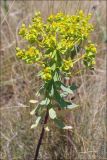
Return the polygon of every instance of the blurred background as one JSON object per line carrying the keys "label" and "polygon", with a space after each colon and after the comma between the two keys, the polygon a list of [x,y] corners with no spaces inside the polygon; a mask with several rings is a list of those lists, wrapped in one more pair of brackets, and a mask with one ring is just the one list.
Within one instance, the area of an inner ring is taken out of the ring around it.
{"label": "blurred background", "polygon": [[37,99],[35,94],[40,86],[41,82],[36,75],[38,69],[36,66],[28,65],[21,61],[16,58],[16,53],[15,48],[23,43],[23,41],[19,39],[18,30],[23,22],[28,24],[36,11],[40,11],[44,20],[51,13],[56,13],[60,11],[69,14],[74,14],[77,10],[81,9],[87,14],[92,12],[92,17],[91,22],[94,24],[95,30],[92,35],[93,42],[97,44],[97,52],[95,70],[86,72],[72,78],[72,82],[75,82],[78,86],[77,94],[76,92],[74,102],[80,105],[78,109],[65,113],[61,112],[60,117],[64,118],[67,123],[73,127],[72,131],[64,131],[57,128],[53,124],[49,123],[50,131],[45,133],[45,136],[40,150],[39,159],[42,160],[103,160],[107,159],[107,155],[106,151],[107,147],[106,126],[106,54],[107,50],[106,46],[107,42],[106,23],[107,14],[106,13],[107,10],[106,5],[106,0],[94,0],[96,1],[88,0],[80,0],[70,1],[66,0],[60,1],[46,0],[48,1],[42,0],[35,1],[31,0],[1,0],[1,40],[0,51],[1,61],[0,78],[1,84],[0,82],[1,94],[0,92],[1,105],[0,109],[1,119],[0,126],[1,124],[1,137],[0,150],[1,148],[0,160],[33,160],[35,150],[41,129],[40,125],[36,130],[31,130],[30,127],[35,120],[36,119],[29,114],[35,105],[30,105],[29,102],[30,99]]}

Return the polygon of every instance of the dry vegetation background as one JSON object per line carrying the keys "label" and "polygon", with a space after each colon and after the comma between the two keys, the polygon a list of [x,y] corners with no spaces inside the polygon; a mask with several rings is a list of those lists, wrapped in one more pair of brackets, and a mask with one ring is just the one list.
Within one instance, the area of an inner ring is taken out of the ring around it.
{"label": "dry vegetation background", "polygon": [[79,9],[84,10],[86,14],[90,12],[93,14],[92,18],[92,22],[95,26],[95,31],[92,36],[93,41],[98,44],[97,48],[98,52],[96,59],[96,63],[95,70],[93,71],[84,72],[83,75],[75,76],[72,80],[79,86],[78,91],[75,95],[77,97],[73,100],[80,105],[79,109],[74,110],[64,114],[62,112],[60,116],[65,118],[68,124],[73,125],[73,130],[68,132],[57,129],[54,124],[50,124],[50,132],[46,132],[40,151],[39,159],[42,160],[101,160],[106,159],[106,147],[107,142],[106,135],[106,54],[107,50],[106,45],[107,41],[106,28],[106,1],[91,0],[59,1],[48,1],[50,0],[45,1],[37,0],[39,1],[27,0],[1,0],[1,44],[0,48],[1,62],[1,74],[0,78],[1,84],[0,83],[1,93],[0,95],[1,103],[0,111],[1,115],[1,123],[0,121],[1,129],[1,141],[0,145],[1,151],[0,160],[33,160],[35,149],[39,136],[41,129],[39,126],[36,130],[31,130],[30,127],[34,120],[29,113],[32,109],[34,107],[30,105],[28,100],[38,98],[34,95],[38,89],[41,82],[36,76],[38,68],[34,65],[26,65],[22,62],[18,60],[15,55],[15,47],[23,43],[18,36],[18,30],[22,22],[29,23],[35,11],[41,11],[43,18],[45,18],[51,13],[55,13],[61,10],[66,13],[73,14]]}

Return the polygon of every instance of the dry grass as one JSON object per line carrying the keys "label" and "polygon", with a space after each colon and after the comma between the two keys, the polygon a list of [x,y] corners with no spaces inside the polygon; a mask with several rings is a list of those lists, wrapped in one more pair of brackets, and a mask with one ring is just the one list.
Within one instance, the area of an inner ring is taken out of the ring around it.
{"label": "dry grass", "polygon": [[[50,124],[51,130],[49,133],[46,133],[46,137],[43,142],[40,152],[40,160],[82,160],[93,160],[97,159],[101,160],[106,159],[106,146],[107,142],[106,135],[106,92],[106,54],[107,50],[106,45],[107,40],[106,33],[106,1],[77,1],[35,1],[25,0],[21,1],[13,0],[7,0],[6,2],[3,0],[1,2],[1,45],[0,49],[1,53],[1,74],[0,78],[1,84],[1,96],[0,94],[1,102],[1,106],[0,110],[1,114],[1,151],[0,160],[32,160],[34,155],[35,148],[39,135],[41,128],[39,127],[35,130],[31,130],[30,127],[34,120],[29,113],[33,106],[29,106],[29,100],[35,98],[35,93],[38,89],[40,85],[40,80],[36,78],[36,73],[38,69],[36,66],[26,65],[22,62],[20,62],[16,59],[15,52],[15,47],[18,45],[22,45],[23,43],[18,36],[18,29],[22,22],[28,23],[33,15],[35,11],[41,11],[43,18],[46,18],[48,14],[53,12],[55,13],[61,10],[67,13],[71,14],[75,13],[79,9],[83,9],[86,13],[91,12],[93,13],[92,21],[95,25],[95,31],[93,35],[93,41],[97,42],[98,48],[98,53],[96,59],[97,63],[95,67],[95,71],[88,72],[84,72],[83,75],[76,76],[72,80],[78,84],[79,88],[76,94],[75,103],[80,104],[80,108],[74,111],[65,114],[65,118],[67,122],[73,126],[72,132],[67,132],[59,130],[52,125],[54,124]],[[63,117],[63,113],[59,116]]]}

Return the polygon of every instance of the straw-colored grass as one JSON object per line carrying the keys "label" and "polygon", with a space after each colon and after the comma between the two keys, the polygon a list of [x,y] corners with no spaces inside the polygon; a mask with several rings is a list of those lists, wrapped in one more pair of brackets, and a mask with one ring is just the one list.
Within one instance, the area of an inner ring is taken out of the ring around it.
{"label": "straw-colored grass", "polygon": [[97,48],[98,52],[96,59],[96,65],[94,71],[89,71],[74,77],[71,82],[75,82],[79,87],[77,93],[75,93],[75,97],[74,101],[81,106],[77,109],[66,113],[61,112],[60,116],[64,118],[67,123],[73,126],[73,131],[64,131],[57,129],[50,121],[50,132],[46,132],[45,138],[41,147],[39,156],[40,160],[87,160],[93,160],[97,159],[101,160],[106,159],[106,146],[107,142],[106,135],[106,54],[107,50],[106,45],[107,41],[106,32],[106,1],[91,1],[81,1],[78,0],[74,1],[45,1],[19,0],[21,1],[13,0],[1,0],[1,44],[0,48],[1,54],[1,74],[0,78],[1,84],[1,96],[0,94],[1,102],[1,106],[0,110],[1,114],[1,131],[1,142],[0,146],[1,150],[0,160],[32,160],[34,156],[35,149],[41,128],[41,126],[34,130],[31,130],[30,127],[33,122],[35,118],[30,116],[29,112],[34,107],[29,105],[29,100],[36,98],[35,94],[39,87],[41,82],[36,76],[38,68],[34,65],[26,65],[18,60],[17,59],[15,53],[15,47],[18,45],[23,45],[23,43],[19,38],[18,33],[18,29],[22,22],[29,23],[35,11],[41,11],[42,15],[44,19],[51,13],[55,13],[59,11],[62,11],[69,14],[73,14],[79,9],[84,10],[86,14],[92,11],[93,15],[92,20],[95,26],[95,31],[92,36],[93,41],[98,44]]}

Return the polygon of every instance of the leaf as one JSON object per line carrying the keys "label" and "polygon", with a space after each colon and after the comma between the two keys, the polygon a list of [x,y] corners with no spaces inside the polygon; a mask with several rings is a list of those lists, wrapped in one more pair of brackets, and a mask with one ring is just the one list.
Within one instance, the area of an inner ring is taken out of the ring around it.
{"label": "leaf", "polygon": [[59,68],[62,64],[62,60],[60,54],[57,54],[57,61],[56,59],[57,63],[57,65]]}
{"label": "leaf", "polygon": [[51,65],[51,70],[55,71],[56,67],[56,63],[53,63],[52,67]]}
{"label": "leaf", "polygon": [[57,116],[55,111],[52,107],[50,110],[49,108],[49,115],[51,119],[55,119]]}
{"label": "leaf", "polygon": [[56,81],[55,83],[55,87],[58,89],[60,89],[62,83],[60,81]]}
{"label": "leaf", "polygon": [[64,124],[60,119],[56,118],[55,117],[54,121],[57,126],[58,127],[62,129],[66,126]]}
{"label": "leaf", "polygon": [[30,112],[30,115],[34,115],[36,110],[36,108],[34,109]]}
{"label": "leaf", "polygon": [[[71,103],[64,100],[62,95],[60,95],[58,91],[57,92],[55,85],[54,88],[54,98],[59,104],[61,108],[66,108],[68,104],[69,106]],[[61,96],[62,96],[62,97],[61,98]]]}
{"label": "leaf", "polygon": [[52,52],[53,51],[49,48],[48,48],[45,53],[48,54]]}
{"label": "leaf", "polygon": [[29,102],[34,104],[39,102],[36,100],[30,100]]}
{"label": "leaf", "polygon": [[78,87],[73,83],[70,87],[71,90],[73,91],[77,89]]}
{"label": "leaf", "polygon": [[42,94],[44,93],[44,85],[39,89],[39,93]]}
{"label": "leaf", "polygon": [[53,80],[49,81],[51,82],[46,83],[44,88],[45,88],[49,95],[52,96],[54,95],[54,89],[53,84]]}
{"label": "leaf", "polygon": [[41,101],[40,104],[41,105],[45,105],[46,106],[50,103],[50,99],[49,98],[45,98],[47,99]]}
{"label": "leaf", "polygon": [[68,94],[73,94],[73,92],[70,88],[63,85],[61,85],[61,89],[65,92],[70,93]]}
{"label": "leaf", "polygon": [[56,50],[55,50],[51,53],[52,57],[53,59],[56,55]]}
{"label": "leaf", "polygon": [[63,127],[63,129],[70,130],[74,127],[71,126],[67,126]]}
{"label": "leaf", "polygon": [[50,80],[49,82],[45,84],[44,88],[48,91],[50,91],[52,87],[53,81],[54,80]]}
{"label": "leaf", "polygon": [[69,104],[71,105],[67,105],[66,109],[73,109],[78,107],[80,105],[77,105],[73,103]]}
{"label": "leaf", "polygon": [[61,97],[65,97],[69,94],[66,92],[64,92],[60,94]]}
{"label": "leaf", "polygon": [[54,91],[53,84],[50,92],[49,95],[52,96],[54,95]]}
{"label": "leaf", "polygon": [[67,104],[57,91],[55,89],[54,96],[55,100],[59,103],[60,107],[63,108],[67,106]]}
{"label": "leaf", "polygon": [[38,109],[39,111],[40,105],[39,105],[33,109],[30,113],[30,115],[34,115],[36,111],[37,113]]}
{"label": "leaf", "polygon": [[41,96],[39,95],[44,93],[44,86],[41,86],[39,90],[38,92],[37,90],[36,96]]}
{"label": "leaf", "polygon": [[[56,81],[55,83],[55,87],[58,89],[61,89],[67,94],[68,93],[73,94],[73,90],[77,89],[77,86],[74,84],[72,84],[72,85],[68,87],[60,81]],[[66,92],[67,92],[67,93],[66,93]]]}
{"label": "leaf", "polygon": [[32,129],[37,127],[41,119],[41,116],[39,116],[36,120],[35,124],[32,125],[31,128]]}
{"label": "leaf", "polygon": [[57,80],[58,82],[58,73],[56,71],[53,78],[55,83]]}

